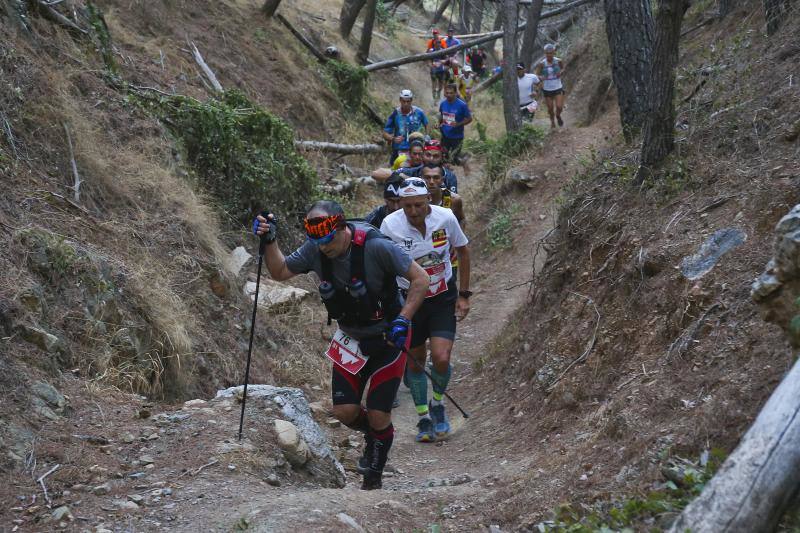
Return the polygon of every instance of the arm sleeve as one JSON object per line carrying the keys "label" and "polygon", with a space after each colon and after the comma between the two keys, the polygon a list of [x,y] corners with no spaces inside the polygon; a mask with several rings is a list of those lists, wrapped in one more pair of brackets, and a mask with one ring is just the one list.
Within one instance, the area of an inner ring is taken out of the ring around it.
{"label": "arm sleeve", "polygon": [[286,258],[286,266],[292,273],[297,274],[306,273],[312,271],[314,267],[314,261],[316,252],[316,246],[312,243],[307,241],[299,248]]}
{"label": "arm sleeve", "polygon": [[454,214],[450,211],[448,219],[448,232],[450,236],[450,245],[457,248],[460,247],[465,246],[470,242],[461,228]]}

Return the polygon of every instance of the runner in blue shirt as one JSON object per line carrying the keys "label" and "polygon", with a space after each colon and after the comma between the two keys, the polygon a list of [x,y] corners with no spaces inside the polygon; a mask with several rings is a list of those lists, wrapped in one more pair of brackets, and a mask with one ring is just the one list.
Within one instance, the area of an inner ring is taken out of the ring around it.
{"label": "runner in blue shirt", "polygon": [[409,135],[415,132],[420,131],[427,133],[428,119],[423,110],[417,107],[412,105],[413,97],[413,93],[407,89],[403,89],[400,94],[400,106],[395,109],[388,118],[383,132],[383,136],[386,141],[392,143],[392,150],[389,162],[389,166],[391,166],[400,153],[409,151]]}
{"label": "runner in blue shirt", "polygon": [[472,116],[468,106],[465,102],[457,97],[457,88],[455,84],[448,84],[445,89],[445,99],[441,102],[439,107],[440,117],[439,128],[442,134],[442,146],[447,149],[447,157],[450,162],[454,164],[459,164],[461,147],[464,136],[464,126],[472,122]]}

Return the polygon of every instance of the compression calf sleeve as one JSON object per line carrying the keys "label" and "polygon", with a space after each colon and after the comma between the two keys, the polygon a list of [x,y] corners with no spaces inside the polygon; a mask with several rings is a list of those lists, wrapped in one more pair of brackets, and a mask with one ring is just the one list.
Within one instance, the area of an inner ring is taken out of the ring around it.
{"label": "compression calf sleeve", "polygon": [[452,374],[452,365],[448,364],[447,371],[443,374],[439,373],[434,366],[431,372],[432,378],[433,398],[438,401],[442,401],[444,393],[446,389]]}
{"label": "compression calf sleeve", "polygon": [[416,407],[417,413],[420,415],[424,415],[428,413],[427,388],[427,376],[422,372],[417,372],[410,365],[407,371],[410,391]]}
{"label": "compression calf sleeve", "polygon": [[370,428],[369,436],[372,438],[369,444],[372,448],[370,456],[370,469],[377,472],[382,472],[387,461],[389,452],[393,442],[394,428],[391,423],[387,427],[381,430],[377,430]]}

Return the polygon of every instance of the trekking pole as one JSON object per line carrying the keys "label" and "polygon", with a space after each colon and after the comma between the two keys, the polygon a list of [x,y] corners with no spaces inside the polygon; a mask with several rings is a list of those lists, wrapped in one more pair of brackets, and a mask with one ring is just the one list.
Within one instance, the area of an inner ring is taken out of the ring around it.
{"label": "trekking pole", "polygon": [[[249,343],[244,381],[243,396],[238,435],[238,440],[241,441],[242,435],[246,401],[252,350],[253,344],[256,314],[258,305],[258,299],[264,252],[267,244],[267,232],[260,236],[256,286],[255,291],[253,309],[251,319],[251,325],[249,339]],[[274,228],[270,227],[270,231],[274,231]]]}
{"label": "trekking pole", "polygon": [[[420,370],[430,379],[432,384],[435,381],[430,372],[422,366],[421,366],[419,362],[414,359],[405,348],[401,348],[402,352],[406,354],[407,358],[413,362],[416,367]],[[443,393],[446,398],[459,410],[465,419],[469,419],[469,414],[465,410],[461,408],[455,400],[445,391]]]}

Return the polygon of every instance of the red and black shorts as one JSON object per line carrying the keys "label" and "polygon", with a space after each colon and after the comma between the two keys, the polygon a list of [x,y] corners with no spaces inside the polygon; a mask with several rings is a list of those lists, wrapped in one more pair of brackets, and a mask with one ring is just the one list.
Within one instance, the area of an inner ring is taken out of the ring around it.
{"label": "red and black shorts", "polygon": [[360,404],[369,380],[369,387],[367,391],[366,404],[367,409],[390,412],[401,380],[406,363],[406,354],[395,347],[387,344],[383,336],[363,339],[359,340],[362,353],[369,358],[366,364],[355,376],[334,363],[333,365],[331,386],[333,405],[352,404]]}

